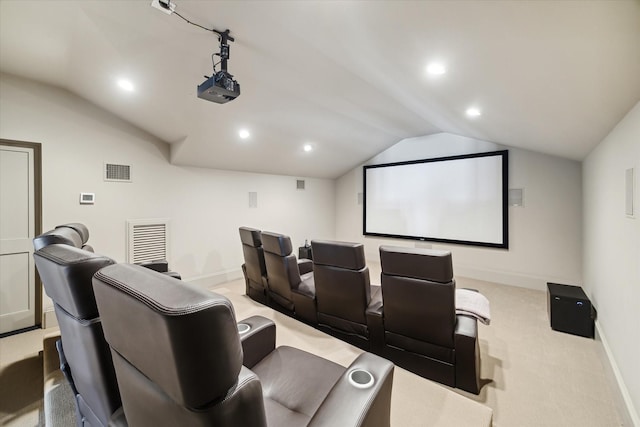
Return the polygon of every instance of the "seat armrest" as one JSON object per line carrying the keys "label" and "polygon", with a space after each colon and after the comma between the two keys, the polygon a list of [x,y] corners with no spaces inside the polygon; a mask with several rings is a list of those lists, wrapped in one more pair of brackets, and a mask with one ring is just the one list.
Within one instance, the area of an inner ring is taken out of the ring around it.
{"label": "seat armrest", "polygon": [[128,427],[128,424],[125,416],[124,413],[123,407],[121,407],[115,411],[111,416],[109,420],[108,426],[111,427]]}
{"label": "seat armrest", "polygon": [[169,271],[161,273],[163,274],[178,280],[182,280],[180,274],[174,271]]}
{"label": "seat armrest", "polygon": [[300,274],[301,275],[303,275],[309,273],[313,271],[313,261],[308,259],[300,259],[297,261]]}
{"label": "seat armrest", "polygon": [[370,315],[383,316],[383,303],[381,287],[379,286],[371,285],[370,290],[371,288],[371,296],[369,304],[366,310],[367,315],[372,314]]}
{"label": "seat armrest", "polygon": [[456,329],[454,334],[455,340],[455,348],[456,362],[455,366],[456,378],[456,387],[478,395],[480,388],[480,352],[478,340],[478,333],[477,320],[472,317],[464,315],[457,315]]}
{"label": "seat armrest", "polygon": [[384,337],[383,303],[381,288],[378,286],[371,286],[371,299],[366,311],[366,316],[369,333],[369,338],[372,351],[378,354],[382,354],[385,342]]}
{"label": "seat armrest", "polygon": [[461,337],[461,339],[468,338],[473,339],[477,339],[478,330],[477,323],[477,319],[471,316],[460,314],[456,316],[456,327],[454,333],[456,337]]}
{"label": "seat armrest", "polygon": [[[370,353],[363,353],[348,367],[312,418],[309,426],[317,427],[321,426],[386,427],[390,426],[390,410],[394,365],[387,360]],[[352,371],[357,369],[371,372],[375,382],[368,388],[358,388],[351,384],[349,377]]]}
{"label": "seat armrest", "polygon": [[168,266],[168,261],[164,260],[156,260],[152,261],[147,261],[139,263],[137,264],[139,265],[146,268],[162,273],[165,273],[169,271]]}
{"label": "seat armrest", "polygon": [[243,350],[243,365],[250,369],[275,349],[276,329],[275,323],[271,320],[261,316],[253,316],[238,322],[240,331],[241,324],[245,324],[249,326],[249,331],[240,334],[240,338]]}

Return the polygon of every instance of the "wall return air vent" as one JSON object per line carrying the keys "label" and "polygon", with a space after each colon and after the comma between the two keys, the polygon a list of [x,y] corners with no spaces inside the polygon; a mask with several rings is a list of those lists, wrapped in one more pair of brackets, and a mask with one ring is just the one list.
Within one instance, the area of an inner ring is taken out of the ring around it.
{"label": "wall return air vent", "polygon": [[139,263],[147,261],[168,260],[168,249],[169,245],[168,238],[169,219],[150,219],[146,220],[127,220],[127,263]]}
{"label": "wall return air vent", "polygon": [[104,181],[127,182],[131,182],[131,173],[132,169],[131,165],[118,164],[110,163],[104,163]]}

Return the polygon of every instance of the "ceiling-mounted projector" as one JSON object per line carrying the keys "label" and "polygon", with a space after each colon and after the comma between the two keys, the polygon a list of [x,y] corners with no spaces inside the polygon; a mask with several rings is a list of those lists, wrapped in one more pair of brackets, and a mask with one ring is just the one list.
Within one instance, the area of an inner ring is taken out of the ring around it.
{"label": "ceiling-mounted projector", "polygon": [[176,5],[169,0],[152,0],[151,6],[169,15],[175,15],[190,24],[211,32],[217,34],[220,45],[220,52],[213,55],[220,57],[221,71],[216,71],[216,63],[213,64],[213,75],[210,77],[205,76],[206,80],[201,84],[197,86],[197,96],[202,99],[221,104],[228,102],[236,98],[240,95],[240,85],[227,70],[227,62],[229,58],[230,46],[229,48],[228,41],[234,42],[234,38],[229,35],[230,29],[221,32],[215,29],[210,29],[189,20],[176,11]]}
{"label": "ceiling-mounted projector", "polygon": [[227,61],[229,57],[230,48],[227,42],[235,40],[229,34],[228,29],[223,32],[218,32],[214,30],[219,36],[220,46],[220,53],[215,55],[220,56],[221,71],[216,72],[214,63],[214,74],[197,87],[197,94],[199,98],[221,104],[228,102],[236,98],[240,95],[240,85],[227,70]]}
{"label": "ceiling-mounted projector", "polygon": [[240,86],[238,82],[234,80],[232,75],[225,71],[221,71],[210,77],[197,87],[197,97],[220,104],[228,102],[236,98],[240,95]]}

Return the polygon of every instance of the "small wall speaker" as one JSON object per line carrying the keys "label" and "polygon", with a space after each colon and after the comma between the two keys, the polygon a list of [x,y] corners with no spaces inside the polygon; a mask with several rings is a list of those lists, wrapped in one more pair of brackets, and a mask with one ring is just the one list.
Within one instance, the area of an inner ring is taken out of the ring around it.
{"label": "small wall speaker", "polygon": [[296,186],[297,190],[305,190],[305,181],[303,180],[297,180],[296,182]]}
{"label": "small wall speaker", "polygon": [[257,192],[249,192],[249,208],[257,208],[258,203],[257,196]]}
{"label": "small wall speaker", "polygon": [[625,170],[625,212],[627,216],[634,217],[634,168],[630,168]]}
{"label": "small wall speaker", "polygon": [[509,189],[508,192],[508,205],[511,207],[523,207],[524,205],[523,193],[523,189]]}

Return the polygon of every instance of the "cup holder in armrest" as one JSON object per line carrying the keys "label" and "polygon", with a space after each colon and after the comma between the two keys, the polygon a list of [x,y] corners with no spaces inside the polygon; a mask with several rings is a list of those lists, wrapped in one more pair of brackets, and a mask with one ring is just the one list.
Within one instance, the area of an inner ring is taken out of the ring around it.
{"label": "cup holder in armrest", "polygon": [[369,372],[365,370],[359,369],[354,369],[348,373],[348,377],[349,383],[353,386],[357,388],[364,389],[371,387],[374,383],[374,379],[373,375]]}
{"label": "cup holder in armrest", "polygon": [[243,334],[248,333],[251,328],[251,326],[245,323],[237,323],[238,333],[242,335]]}

